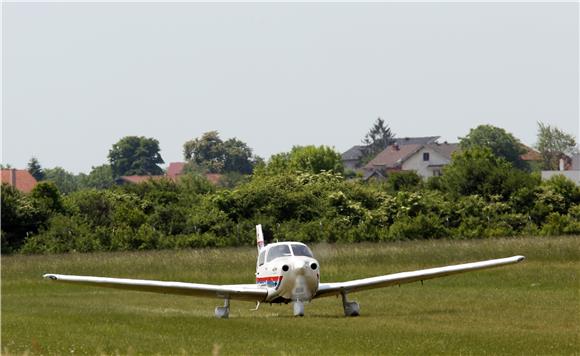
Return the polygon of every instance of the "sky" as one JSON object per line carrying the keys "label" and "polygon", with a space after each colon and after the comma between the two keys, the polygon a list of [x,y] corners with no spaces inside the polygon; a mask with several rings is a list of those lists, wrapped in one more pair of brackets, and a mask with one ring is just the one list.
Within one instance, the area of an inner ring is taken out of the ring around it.
{"label": "sky", "polygon": [[166,163],[183,160],[183,143],[215,129],[224,140],[235,136],[248,144],[261,157],[290,150],[293,145],[329,145],[342,152],[359,143],[378,116],[383,118],[397,136],[441,136],[440,141],[455,142],[481,123],[502,127],[530,146],[536,142],[537,121],[552,124],[579,138],[579,12],[577,3],[451,3],[324,3],[320,4],[248,3],[3,3],[2,16],[2,163],[23,169],[33,155],[46,168],[59,166],[74,173],[89,172],[92,167],[107,163],[108,150],[125,135],[150,136],[160,141],[161,154]]}

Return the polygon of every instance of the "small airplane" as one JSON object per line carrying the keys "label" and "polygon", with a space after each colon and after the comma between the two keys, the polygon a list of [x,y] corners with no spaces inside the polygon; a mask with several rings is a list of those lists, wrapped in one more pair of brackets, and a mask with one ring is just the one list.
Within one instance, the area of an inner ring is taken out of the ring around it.
{"label": "small airplane", "polygon": [[257,311],[261,303],[292,303],[294,316],[304,316],[304,304],[317,298],[341,295],[345,316],[358,316],[361,308],[357,302],[348,300],[347,294],[364,290],[398,285],[472,271],[518,263],[524,260],[525,256],[517,256],[435,268],[379,276],[342,282],[320,283],[320,265],[306,245],[299,242],[279,242],[265,245],[261,225],[256,225],[258,255],[256,270],[256,284],[217,285],[147,280],[51,274],[44,274],[44,278],[60,282],[121,289],[224,299],[224,306],[215,308],[215,317],[220,318],[229,318],[230,300],[254,301]]}

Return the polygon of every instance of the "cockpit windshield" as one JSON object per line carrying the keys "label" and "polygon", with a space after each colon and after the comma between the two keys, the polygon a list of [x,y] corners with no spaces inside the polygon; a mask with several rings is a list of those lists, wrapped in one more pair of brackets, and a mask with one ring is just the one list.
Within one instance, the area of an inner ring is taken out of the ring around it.
{"label": "cockpit windshield", "polygon": [[291,245],[294,256],[300,256],[313,257],[313,255],[309,248],[305,245],[297,244],[293,244]]}
{"label": "cockpit windshield", "polygon": [[268,252],[267,257],[267,262],[269,262],[277,258],[285,256],[291,256],[291,254],[289,246],[285,244],[281,245],[279,245],[271,247]]}

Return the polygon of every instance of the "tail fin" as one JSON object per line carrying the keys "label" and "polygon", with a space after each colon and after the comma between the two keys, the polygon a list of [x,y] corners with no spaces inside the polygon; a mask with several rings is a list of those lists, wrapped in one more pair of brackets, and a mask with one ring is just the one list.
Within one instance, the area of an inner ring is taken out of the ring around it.
{"label": "tail fin", "polygon": [[256,231],[257,245],[258,253],[260,252],[263,247],[264,249],[264,238],[261,224],[257,225],[256,226]]}

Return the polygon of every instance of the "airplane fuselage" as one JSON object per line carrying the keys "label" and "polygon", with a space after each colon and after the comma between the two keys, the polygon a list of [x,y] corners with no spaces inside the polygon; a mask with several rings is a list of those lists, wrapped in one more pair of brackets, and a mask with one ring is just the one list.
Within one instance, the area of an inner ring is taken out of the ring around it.
{"label": "airplane fuselage", "polygon": [[316,295],[320,279],[320,265],[306,245],[298,242],[284,242],[271,244],[263,248],[260,252],[258,259],[256,271],[256,284],[262,288],[267,288],[268,295],[265,301],[271,303],[308,302]]}

